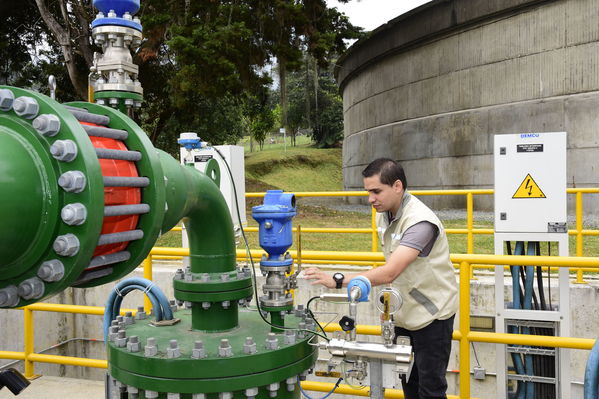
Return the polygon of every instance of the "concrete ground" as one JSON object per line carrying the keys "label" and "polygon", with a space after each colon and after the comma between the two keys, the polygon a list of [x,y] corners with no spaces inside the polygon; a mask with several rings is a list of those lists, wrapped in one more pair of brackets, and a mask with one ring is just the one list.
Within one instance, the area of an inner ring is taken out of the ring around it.
{"label": "concrete ground", "polygon": [[81,399],[105,399],[104,381],[96,381],[48,376],[43,376],[31,381],[31,384],[16,397],[6,387],[0,390],[0,399],[10,399],[14,398],[23,399],[52,399],[56,398]]}

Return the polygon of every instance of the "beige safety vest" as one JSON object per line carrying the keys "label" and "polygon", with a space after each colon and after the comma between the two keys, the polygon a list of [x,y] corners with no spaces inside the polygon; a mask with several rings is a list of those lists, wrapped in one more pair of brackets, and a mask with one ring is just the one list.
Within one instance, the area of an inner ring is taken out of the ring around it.
{"label": "beige safety vest", "polygon": [[449,257],[449,249],[446,234],[441,223],[434,213],[416,197],[406,193],[397,216],[390,224],[388,218],[385,213],[377,213],[376,218],[378,233],[385,259],[388,259],[391,254],[399,245],[403,233],[410,227],[422,221],[427,221],[437,226],[439,233],[429,255],[425,257],[417,257],[397,278],[392,285],[398,289],[403,300],[403,305],[394,316],[395,325],[411,330],[418,330],[428,325],[435,320],[444,320],[455,314],[458,308],[458,291],[454,269]]}

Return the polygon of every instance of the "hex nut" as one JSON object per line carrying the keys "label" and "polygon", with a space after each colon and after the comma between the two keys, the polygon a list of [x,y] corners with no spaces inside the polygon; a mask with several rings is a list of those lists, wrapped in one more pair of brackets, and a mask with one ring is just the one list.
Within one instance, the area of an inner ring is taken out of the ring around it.
{"label": "hex nut", "polygon": [[75,159],[78,153],[78,149],[76,143],[71,140],[57,140],[52,144],[50,148],[50,152],[54,158],[60,161],[69,162]]}
{"label": "hex nut", "polygon": [[178,393],[167,393],[167,399],[180,399],[180,394]]}
{"label": "hex nut", "polygon": [[19,302],[18,288],[14,285],[10,285],[0,290],[0,307],[12,307],[16,306]]}
{"label": "hex nut", "polygon": [[294,330],[285,330],[284,337],[284,343],[287,344],[295,344],[296,342],[296,335]]}
{"label": "hex nut", "polygon": [[82,225],[86,220],[87,214],[87,210],[85,206],[81,203],[72,203],[64,206],[61,211],[61,218],[65,224],[73,226],[78,225]]}
{"label": "hex nut", "polygon": [[194,342],[194,347],[192,350],[191,358],[198,359],[206,357],[205,349],[204,348],[202,340],[198,340]]}
{"label": "hex nut", "polygon": [[245,389],[244,393],[247,398],[249,399],[253,399],[258,393],[258,387],[255,387],[251,388]]}
{"label": "hex nut", "polygon": [[204,393],[193,393],[192,395],[192,399],[204,399],[206,398],[206,394]]}
{"label": "hex nut", "polygon": [[60,260],[54,259],[47,261],[43,262],[39,269],[38,268],[37,276],[43,280],[47,282],[53,282],[61,280],[64,277],[65,269],[63,264]]}
{"label": "hex nut", "polygon": [[230,344],[228,339],[221,339],[220,344],[218,349],[218,353],[220,357],[232,357],[233,355],[232,348]]}
{"label": "hex nut", "polygon": [[140,344],[138,336],[131,336],[127,342],[127,343],[126,347],[128,352],[139,352],[140,350]]}
{"label": "hex nut", "polygon": [[180,348],[179,348],[177,340],[170,340],[169,345],[167,349],[167,358],[177,358],[181,356]]}
{"label": "hex nut", "polygon": [[78,239],[75,235],[69,233],[64,235],[58,236],[55,240],[53,244],[53,249],[58,255],[71,257],[77,254],[80,248],[80,243]]}
{"label": "hex nut", "polygon": [[256,353],[257,349],[256,344],[253,339],[252,337],[246,337],[246,339],[243,348],[244,353],[249,354],[251,354]]}
{"label": "hex nut", "polygon": [[15,113],[19,116],[28,119],[32,119],[36,117],[39,111],[39,106],[37,102],[34,98],[26,96],[22,96],[14,99],[12,106]]}
{"label": "hex nut", "polygon": [[32,125],[37,132],[43,136],[49,137],[53,137],[59,132],[61,125],[60,119],[56,115],[50,114],[42,114],[33,120]]}
{"label": "hex nut", "polygon": [[79,193],[83,191],[85,187],[86,183],[86,178],[84,174],[80,171],[67,171],[60,176],[58,181],[59,186],[63,188],[66,192]]}
{"label": "hex nut", "polygon": [[154,391],[150,391],[146,390],[145,393],[145,397],[148,399],[154,399],[158,398],[159,395],[158,392]]}
{"label": "hex nut", "polygon": [[18,293],[20,297],[26,300],[39,298],[43,295],[44,291],[44,284],[42,280],[37,277],[32,277],[34,278],[27,279],[21,282],[18,287]]}
{"label": "hex nut", "polygon": [[156,345],[156,339],[152,337],[151,337],[147,339],[146,347],[145,345],[144,350],[144,355],[147,357],[156,356],[158,352],[158,348]]}
{"label": "hex nut", "polygon": [[14,99],[14,95],[11,90],[5,89],[0,89],[0,110],[5,111],[9,111],[12,107]]}

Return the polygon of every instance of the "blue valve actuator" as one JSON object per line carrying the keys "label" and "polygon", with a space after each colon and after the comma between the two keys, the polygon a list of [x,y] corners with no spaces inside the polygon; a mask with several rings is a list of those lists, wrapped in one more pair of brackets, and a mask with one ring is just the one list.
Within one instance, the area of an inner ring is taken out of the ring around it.
{"label": "blue valve actuator", "polygon": [[356,300],[359,302],[363,302],[367,301],[371,290],[371,283],[367,277],[361,276],[357,276],[350,280],[347,286],[348,298],[351,302],[351,293],[353,287],[359,287],[361,296]]}
{"label": "blue valve actuator", "polygon": [[[129,13],[132,17],[140,8],[140,0],[94,0],[93,3],[94,7],[104,14],[104,17],[96,18],[92,21],[92,28],[95,28],[99,26],[122,26],[135,29],[141,32],[142,28],[141,24],[133,20],[123,18],[124,14]],[[110,11],[114,11],[117,17],[109,17],[108,15]]]}

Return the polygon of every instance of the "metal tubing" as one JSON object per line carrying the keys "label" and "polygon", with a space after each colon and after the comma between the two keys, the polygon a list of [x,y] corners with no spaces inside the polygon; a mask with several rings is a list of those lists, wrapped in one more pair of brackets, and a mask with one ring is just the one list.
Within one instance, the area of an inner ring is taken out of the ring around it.
{"label": "metal tubing", "polygon": [[92,268],[97,267],[108,265],[124,261],[129,260],[131,255],[128,251],[120,251],[120,252],[104,255],[97,256],[91,259],[90,263],[88,268]]}
{"label": "metal tubing", "polygon": [[144,234],[143,230],[131,230],[122,232],[107,234],[100,235],[97,246],[99,246],[118,243],[130,241],[138,240],[143,238]]}
{"label": "metal tubing", "polygon": [[141,152],[137,151],[119,150],[108,149],[102,148],[96,148],[95,150],[98,158],[103,159],[124,160],[129,161],[133,161],[133,162],[141,160],[142,156]]}
{"label": "metal tubing", "polygon": [[[334,391],[337,394],[341,394],[359,396],[363,396],[365,397],[370,395],[370,387],[356,388],[346,384],[340,384]],[[302,381],[301,384],[302,389],[311,391],[322,392],[330,392],[333,388],[335,384],[331,383],[312,381]],[[396,399],[404,399],[403,391],[395,389],[385,389],[384,396],[385,398]],[[458,399],[459,397],[455,395],[447,395],[447,399]],[[475,397],[470,399],[476,399]]]}
{"label": "metal tubing", "polygon": [[24,352],[4,351],[0,351],[0,359],[24,360],[26,359],[25,353]]}
{"label": "metal tubing", "polygon": [[86,110],[78,109],[74,107],[67,107],[67,110],[74,115],[76,119],[81,122],[93,123],[94,124],[106,126],[110,124],[110,118],[106,116],[90,113]]}
{"label": "metal tubing", "polygon": [[98,137],[110,138],[125,141],[128,137],[128,132],[124,130],[107,128],[105,127],[94,126],[86,125],[82,125],[82,126],[88,135]]}
{"label": "metal tubing", "polygon": [[131,177],[109,176],[105,176],[103,179],[105,187],[147,187],[150,183],[150,179],[146,177]]}
{"label": "metal tubing", "polygon": [[147,204],[136,204],[134,205],[129,205],[107,206],[104,209],[104,215],[105,217],[126,215],[143,214],[150,212],[150,206]]}

